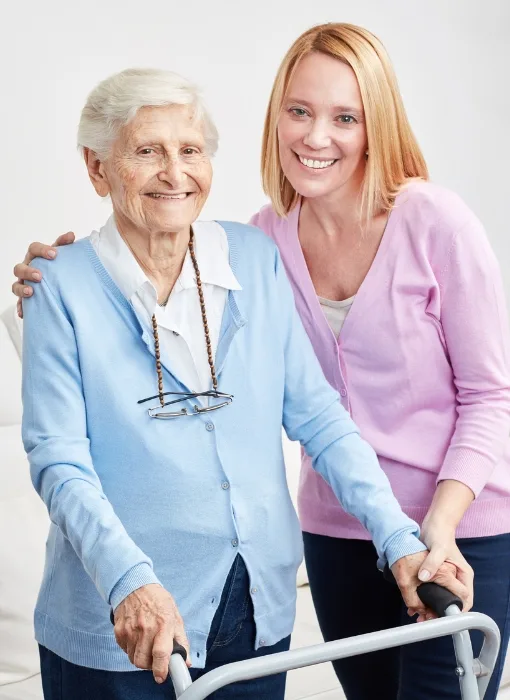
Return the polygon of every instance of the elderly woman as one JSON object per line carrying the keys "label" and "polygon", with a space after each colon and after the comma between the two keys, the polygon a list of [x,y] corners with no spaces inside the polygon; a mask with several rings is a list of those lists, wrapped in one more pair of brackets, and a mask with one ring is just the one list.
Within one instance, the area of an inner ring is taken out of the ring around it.
{"label": "elderly woman", "polygon": [[[234,223],[196,222],[211,186],[211,160],[217,144],[217,133],[194,88],[182,78],[169,72],[129,70],[107,79],[92,92],[82,113],[78,137],[92,185],[101,197],[111,196],[113,215],[100,231],[61,251],[55,264],[37,263],[44,276],[40,291],[26,307],[23,366],[23,433],[34,485],[48,507],[52,523],[48,542],[46,567],[35,616],[46,700],[170,698],[166,669],[174,638],[186,647],[194,676],[224,663],[287,649],[294,619],[296,571],[302,557],[301,531],[287,489],[281,442],[282,423],[291,440],[300,440],[318,473],[328,482],[346,510],[361,521],[372,535],[381,563],[389,562],[410,608],[425,614],[416,595],[417,575],[426,554],[415,523],[402,512],[371,448],[364,442],[321,370],[295,308],[293,296],[275,244],[256,228]],[[285,677],[275,676],[237,686],[234,697],[283,699]],[[446,564],[441,581],[465,597],[464,590]],[[233,697],[227,688],[217,698]]]}

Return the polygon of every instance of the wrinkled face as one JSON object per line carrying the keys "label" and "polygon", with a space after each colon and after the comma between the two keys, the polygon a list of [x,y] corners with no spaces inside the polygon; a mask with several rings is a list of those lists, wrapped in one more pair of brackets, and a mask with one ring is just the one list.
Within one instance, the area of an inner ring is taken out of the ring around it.
{"label": "wrinkled face", "polygon": [[278,123],[279,154],[284,173],[295,190],[305,198],[327,197],[338,192],[347,185],[359,186],[365,170],[367,142],[363,105],[357,80],[351,67],[337,59],[320,53],[312,53],[301,61],[290,83]]}
{"label": "wrinkled face", "polygon": [[184,104],[160,107],[146,107],[139,110],[135,118],[121,130],[113,145],[111,154],[106,161],[99,165],[99,184],[91,175],[96,191],[103,196],[110,193],[116,218],[120,227],[126,226],[150,233],[170,232],[175,233],[187,230],[199,215],[210,191],[212,176],[211,162],[205,146],[205,139],[199,124],[194,123],[192,109]]}

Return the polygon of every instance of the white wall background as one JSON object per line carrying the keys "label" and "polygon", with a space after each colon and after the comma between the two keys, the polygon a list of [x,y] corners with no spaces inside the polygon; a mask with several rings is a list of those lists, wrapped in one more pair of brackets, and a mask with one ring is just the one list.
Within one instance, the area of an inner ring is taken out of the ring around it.
{"label": "white wall background", "polygon": [[75,133],[80,111],[89,90],[110,73],[132,66],[153,66],[176,70],[201,84],[222,136],[215,164],[215,184],[203,217],[245,220],[265,202],[259,182],[259,149],[263,117],[275,71],[290,43],[307,27],[325,21],[348,21],[366,26],[383,40],[393,58],[411,121],[430,165],[433,179],[458,191],[482,219],[500,260],[510,298],[510,240],[508,229],[510,142],[510,0],[358,0],[342,3],[337,0],[149,0],[89,0],[78,4],[68,0],[27,0],[21,3],[3,3],[0,11],[2,31],[0,50],[2,165],[0,172],[2,225],[0,229],[0,309],[9,304],[12,265],[23,257],[27,244],[34,239],[52,242],[57,235],[71,229],[84,236],[106,219],[109,206],[95,196],[75,148]]}

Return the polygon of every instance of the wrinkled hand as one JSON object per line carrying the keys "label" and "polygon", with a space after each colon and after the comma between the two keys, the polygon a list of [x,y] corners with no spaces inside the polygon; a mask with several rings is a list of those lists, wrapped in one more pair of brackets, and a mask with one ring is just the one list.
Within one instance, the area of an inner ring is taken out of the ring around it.
{"label": "wrinkled hand", "polygon": [[30,297],[33,293],[32,287],[23,284],[23,280],[29,280],[33,282],[40,282],[42,278],[40,271],[30,266],[30,263],[37,257],[45,258],[50,260],[56,257],[57,253],[55,248],[61,246],[73,243],[75,239],[75,233],[69,232],[58,237],[52,247],[41,243],[35,242],[30,245],[22,263],[18,263],[14,268],[14,274],[17,279],[12,286],[12,292],[18,297],[17,310],[19,317],[23,319],[22,299]]}
{"label": "wrinkled hand", "polygon": [[148,584],[133,592],[116,608],[114,616],[115,624],[114,630],[117,643],[127,653],[132,664],[141,669],[152,670],[156,682],[162,683],[167,679],[170,658],[175,640],[187,650],[189,667],[189,644],[185,633],[183,621],[173,598],[160,584]]}
{"label": "wrinkled hand", "polygon": [[[399,559],[392,567],[392,572],[399,587],[410,616],[418,615],[418,622],[438,617],[437,615],[420,601],[416,589],[423,582],[418,575],[423,570],[423,566],[430,554],[426,552],[421,552]],[[457,567],[452,563],[443,560],[434,573],[427,580],[438,584],[446,588],[459,597],[463,603],[463,610],[467,611],[472,605],[472,596],[468,587],[457,578]]]}

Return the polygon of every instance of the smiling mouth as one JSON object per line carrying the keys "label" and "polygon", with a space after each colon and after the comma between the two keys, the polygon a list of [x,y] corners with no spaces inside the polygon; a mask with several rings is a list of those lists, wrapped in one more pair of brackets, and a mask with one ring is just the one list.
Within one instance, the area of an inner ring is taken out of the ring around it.
{"label": "smiling mouth", "polygon": [[147,193],[145,195],[155,199],[174,200],[183,200],[195,193],[191,192],[185,192],[183,193],[177,193],[173,194],[169,193]]}
{"label": "smiling mouth", "polygon": [[338,159],[332,159],[328,160],[320,159],[313,159],[305,158],[296,153],[297,158],[299,159],[300,163],[308,168],[315,170],[325,169],[330,167],[336,163]]}

